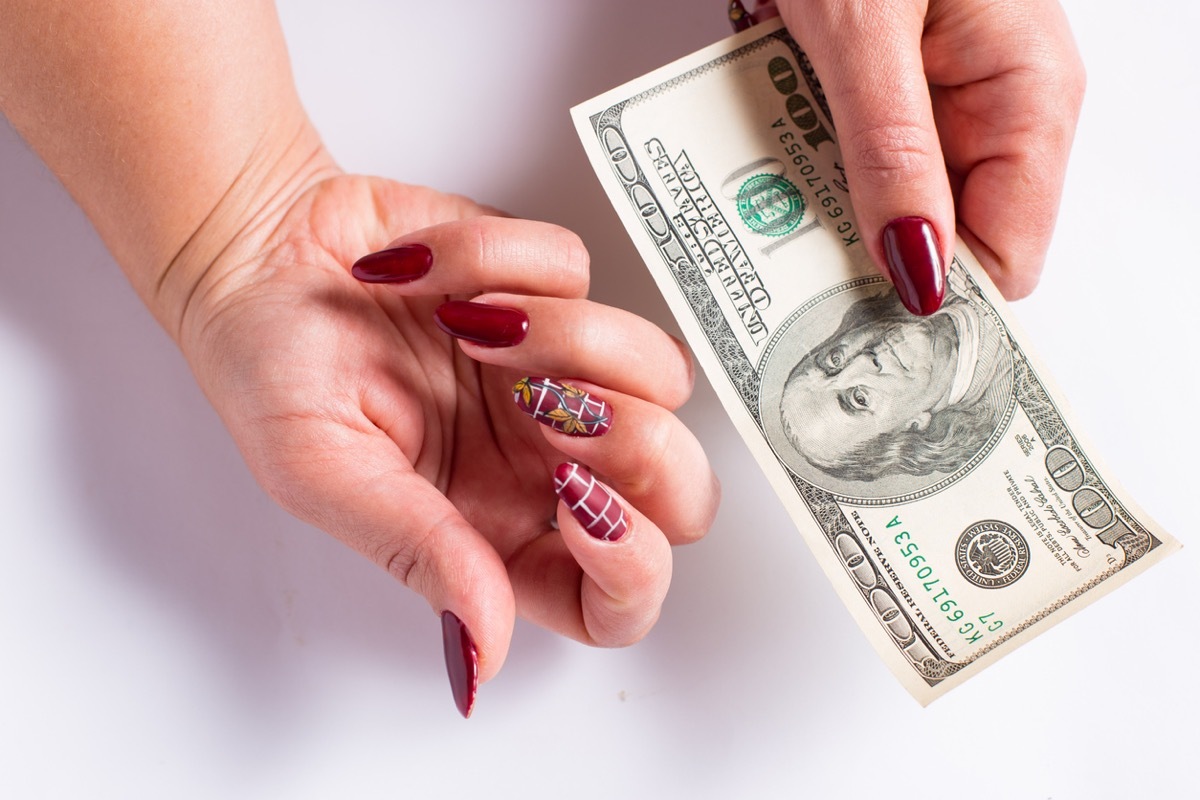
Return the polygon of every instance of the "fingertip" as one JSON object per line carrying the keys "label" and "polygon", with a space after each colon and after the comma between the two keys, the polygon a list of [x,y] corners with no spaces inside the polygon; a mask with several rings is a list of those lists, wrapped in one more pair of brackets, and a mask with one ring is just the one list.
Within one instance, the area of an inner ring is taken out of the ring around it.
{"label": "fingertip", "polygon": [[361,282],[371,284],[399,284],[410,283],[426,275],[433,266],[433,258],[431,249],[423,244],[411,243],[387,248],[364,256],[356,261],[351,268],[351,275]]}
{"label": "fingertip", "polygon": [[478,688],[496,676],[506,659],[515,620],[515,606],[504,602],[504,598],[491,593],[489,597],[451,600],[439,612],[443,637],[443,651],[446,669],[455,706],[464,718],[469,718],[474,708]]}
{"label": "fingertip", "polygon": [[529,332],[530,322],[528,315],[521,309],[463,300],[450,300],[437,307],[434,312],[434,323],[445,333],[459,340],[490,348],[514,347],[524,341]]}
{"label": "fingertip", "polygon": [[927,316],[939,310],[945,297],[945,268],[941,242],[932,223],[920,215],[893,218],[883,228],[880,238],[887,270],[901,301],[910,312],[919,316]]}
{"label": "fingertip", "polygon": [[621,540],[629,530],[629,522],[622,503],[582,465],[572,462],[564,462],[557,467],[554,474],[554,487],[557,495],[571,515],[589,536],[605,542],[615,542]]}
{"label": "fingertip", "polygon": [[516,601],[504,562],[488,541],[453,508],[443,516],[431,517],[425,533],[413,536],[388,561],[389,572],[426,598],[442,624],[444,657],[456,707],[465,716],[469,716],[477,689],[496,675],[506,660],[515,623]]}
{"label": "fingertip", "polygon": [[555,473],[555,486],[561,502],[558,514],[563,541],[584,572],[581,594],[583,622],[588,642],[597,646],[614,647],[630,645],[644,637],[657,620],[670,583],[672,570],[671,549],[666,539],[651,521],[631,508],[613,491],[595,479],[587,469],[571,461],[559,466]]}
{"label": "fingertip", "polygon": [[696,369],[695,360],[689,347],[684,341],[674,335],[668,334],[669,338],[678,350],[682,369],[680,374],[671,386],[671,391],[664,400],[663,405],[670,410],[675,410],[683,406],[690,398],[694,390],[696,375]]}
{"label": "fingertip", "polygon": [[983,241],[971,229],[963,228],[962,235],[967,245],[979,263],[1006,300],[1013,301],[1019,300],[1031,295],[1039,283],[1045,262],[1045,248],[1026,247],[1023,251],[1005,256]]}
{"label": "fingertip", "polygon": [[460,714],[465,718],[469,718],[473,710],[479,682],[479,668],[478,649],[472,636],[460,618],[451,611],[446,610],[441,613],[444,657],[454,703]]}

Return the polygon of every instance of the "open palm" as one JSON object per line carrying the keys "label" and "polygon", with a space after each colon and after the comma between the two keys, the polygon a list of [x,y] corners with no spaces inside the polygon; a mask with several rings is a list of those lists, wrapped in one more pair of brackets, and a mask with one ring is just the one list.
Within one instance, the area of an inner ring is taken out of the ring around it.
{"label": "open palm", "polygon": [[[670,544],[696,540],[710,525],[717,501],[716,483],[697,442],[669,411],[687,400],[692,378],[690,360],[676,341],[642,318],[587,301],[588,254],[576,236],[554,225],[504,218],[465,198],[373,178],[337,176],[317,184],[297,201],[249,258],[220,265],[188,307],[181,343],[203,388],[229,427],[257,479],[284,508],[342,539],[427,597],[437,611],[450,611],[470,631],[482,681],[494,675],[505,658],[515,613],[586,642],[621,645],[640,638],[656,620],[670,577]],[[607,542],[558,505],[552,474],[563,461],[582,463],[606,480],[626,515],[627,535]],[[526,376],[547,376],[604,403],[611,426],[536,425],[514,400],[513,385]],[[527,334],[486,345],[449,337],[437,323],[438,309],[450,299],[467,311],[505,309],[528,320]],[[416,246],[430,258],[426,275],[372,287],[351,276],[351,263],[387,244]]]}

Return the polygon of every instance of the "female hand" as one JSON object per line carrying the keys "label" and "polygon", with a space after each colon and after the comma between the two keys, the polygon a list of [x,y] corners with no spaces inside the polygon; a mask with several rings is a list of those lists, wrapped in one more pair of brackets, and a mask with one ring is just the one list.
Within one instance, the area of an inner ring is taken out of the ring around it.
{"label": "female hand", "polygon": [[875,260],[896,285],[901,298],[913,313],[929,314],[940,306],[944,289],[943,270],[953,251],[955,226],[1005,296],[1013,300],[1030,294],[1038,281],[1055,222],[1069,152],[1085,86],[1084,71],[1063,12],[1054,0],[805,0],[779,0],[753,9],[758,19],[780,13],[821,80],[837,128],[858,221]]}
{"label": "female hand", "polygon": [[[506,656],[516,614],[583,642],[604,646],[628,644],[642,637],[657,619],[671,574],[670,545],[693,541],[705,533],[715,513],[718,488],[699,444],[672,413],[690,394],[693,376],[689,357],[677,341],[635,315],[587,301],[588,255],[576,235],[553,225],[500,217],[464,198],[374,178],[333,175],[306,189],[266,235],[250,233],[207,270],[183,316],[178,338],[204,390],[231,431],[258,481],[288,511],[340,538],[426,597],[443,619],[448,669],[459,710],[470,714],[476,683],[495,676]],[[589,487],[588,469],[608,486]]]}

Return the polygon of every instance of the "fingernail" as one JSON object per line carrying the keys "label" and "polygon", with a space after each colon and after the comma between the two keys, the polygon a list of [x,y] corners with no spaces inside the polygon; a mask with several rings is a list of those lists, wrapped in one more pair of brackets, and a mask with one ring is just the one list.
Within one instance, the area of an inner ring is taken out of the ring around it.
{"label": "fingernail", "polygon": [[944,300],[945,284],[939,244],[932,224],[924,218],[914,216],[894,219],[883,228],[882,241],[886,260],[899,296],[905,307],[915,315],[926,316],[938,310]]}
{"label": "fingernail", "polygon": [[366,283],[406,283],[417,279],[427,274],[432,265],[432,252],[427,246],[420,244],[408,244],[376,252],[360,258],[353,266],[351,272],[354,277]]}
{"label": "fingernail", "polygon": [[604,435],[611,427],[612,412],[607,403],[572,385],[542,377],[526,377],[517,382],[513,388],[515,402],[520,410],[542,424],[567,435],[592,437]]}
{"label": "fingernail", "polygon": [[576,463],[562,463],[555,471],[555,490],[560,499],[566,504],[572,515],[584,528],[589,535],[605,541],[617,541],[626,533],[628,526],[623,508],[613,495],[584,468]]}
{"label": "fingernail", "polygon": [[445,662],[455,704],[462,716],[468,719],[472,711],[478,685],[478,659],[476,646],[467,628],[455,614],[447,610],[441,614]]}
{"label": "fingernail", "polygon": [[517,345],[525,339],[529,326],[528,316],[520,310],[465,301],[450,301],[439,306],[435,311],[435,321],[439,328],[454,337],[490,347],[505,347]]}
{"label": "fingernail", "polygon": [[729,5],[728,16],[734,31],[739,32],[751,27],[757,23],[752,13],[748,12],[740,0],[732,0]]}

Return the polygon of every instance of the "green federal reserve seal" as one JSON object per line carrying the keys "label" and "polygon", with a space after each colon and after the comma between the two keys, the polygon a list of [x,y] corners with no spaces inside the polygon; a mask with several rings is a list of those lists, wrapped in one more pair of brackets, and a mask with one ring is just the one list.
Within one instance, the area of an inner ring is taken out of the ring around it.
{"label": "green federal reserve seal", "polygon": [[787,178],[772,174],[759,174],[751,177],[742,184],[737,194],[737,210],[742,220],[752,231],[769,236],[782,236],[791,232],[800,224],[806,209],[805,199],[796,186]]}

